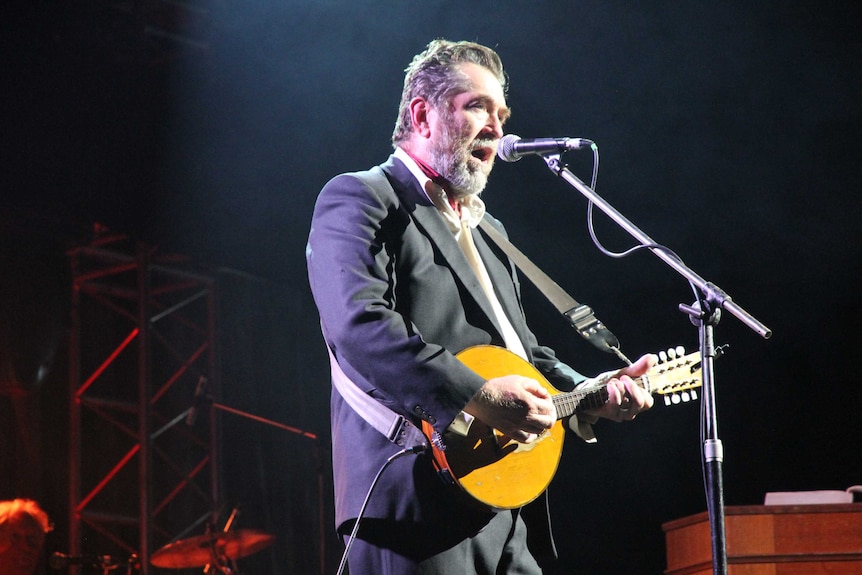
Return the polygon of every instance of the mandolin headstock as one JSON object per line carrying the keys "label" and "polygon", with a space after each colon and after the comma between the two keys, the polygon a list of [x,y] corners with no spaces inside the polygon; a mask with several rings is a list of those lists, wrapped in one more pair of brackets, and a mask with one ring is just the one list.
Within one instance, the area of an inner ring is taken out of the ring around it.
{"label": "mandolin headstock", "polygon": [[644,388],[654,394],[663,395],[666,405],[678,404],[698,399],[696,389],[702,385],[701,372],[701,360],[699,351],[687,355],[681,345],[658,353],[659,362],[642,377]]}

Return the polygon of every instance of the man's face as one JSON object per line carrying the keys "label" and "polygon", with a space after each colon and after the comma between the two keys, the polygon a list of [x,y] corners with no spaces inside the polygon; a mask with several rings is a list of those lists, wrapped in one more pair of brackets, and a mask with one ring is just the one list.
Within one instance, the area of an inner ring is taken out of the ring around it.
{"label": "man's face", "polygon": [[0,546],[0,571],[1,575],[31,575],[36,569],[40,556],[41,549],[44,541],[44,534],[39,524],[26,513],[17,513],[8,519],[3,537],[7,545]]}
{"label": "man's face", "polygon": [[430,147],[430,163],[449,183],[450,191],[458,198],[480,193],[484,188],[493,166],[498,141],[503,135],[502,128],[509,115],[502,86],[491,72],[482,66],[470,63],[460,64],[461,71],[469,78],[471,87],[468,91],[457,94],[450,100],[448,108],[437,110],[432,125],[432,139]]}

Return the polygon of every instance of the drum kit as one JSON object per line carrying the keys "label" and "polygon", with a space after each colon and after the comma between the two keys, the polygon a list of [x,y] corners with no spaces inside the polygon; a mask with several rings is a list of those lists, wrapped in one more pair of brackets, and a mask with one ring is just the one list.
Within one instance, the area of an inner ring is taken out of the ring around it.
{"label": "drum kit", "polygon": [[151,556],[151,564],[157,567],[173,569],[203,568],[205,573],[219,573],[237,575],[236,560],[257,553],[272,544],[275,536],[256,530],[242,529],[230,532],[214,532],[179,540],[162,547]]}
{"label": "drum kit", "polygon": [[[151,556],[150,563],[156,567],[171,569],[187,569],[202,568],[204,573],[231,575],[240,575],[236,561],[265,549],[275,541],[274,536],[261,531],[250,529],[242,529],[235,531],[213,532],[178,540],[164,546]],[[110,556],[72,556],[57,552],[51,556],[49,564],[52,569],[63,570],[75,565],[96,568],[106,575],[113,571],[123,570],[127,575],[140,572],[141,567],[138,555],[132,555],[128,561],[120,561]]]}
{"label": "drum kit", "polygon": [[[230,530],[239,509],[235,508],[228,519],[222,531],[215,531],[212,524],[208,525],[206,534],[179,539],[164,546],[151,555],[150,564],[155,567],[169,569],[193,569],[202,568],[204,574],[241,575],[236,564],[237,560],[259,552],[271,545],[275,539],[273,535],[254,529]],[[127,575],[141,571],[141,563],[137,555],[132,555],[126,562],[120,562],[109,556],[72,556],[55,552],[49,564],[52,569],[61,570],[76,565],[98,568],[106,575],[115,570],[124,569]],[[185,417],[187,424],[192,425],[197,407],[206,404],[213,408],[228,412],[317,441],[318,437],[313,433],[214,402],[205,391],[206,380],[202,378],[195,393],[195,403],[180,417]],[[321,569],[323,569],[323,537],[321,537]],[[322,511],[322,499],[318,500]]]}

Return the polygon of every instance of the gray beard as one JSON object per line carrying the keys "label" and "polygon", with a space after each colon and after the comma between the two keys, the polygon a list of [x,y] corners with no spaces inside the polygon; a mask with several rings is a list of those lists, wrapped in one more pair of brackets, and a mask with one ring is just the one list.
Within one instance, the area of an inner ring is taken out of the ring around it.
{"label": "gray beard", "polygon": [[487,184],[488,175],[479,168],[470,164],[468,160],[470,156],[466,150],[470,147],[466,137],[453,134],[451,129],[446,127],[440,145],[435,147],[431,152],[432,165],[446,181],[449,187],[448,192],[458,199],[480,194]]}

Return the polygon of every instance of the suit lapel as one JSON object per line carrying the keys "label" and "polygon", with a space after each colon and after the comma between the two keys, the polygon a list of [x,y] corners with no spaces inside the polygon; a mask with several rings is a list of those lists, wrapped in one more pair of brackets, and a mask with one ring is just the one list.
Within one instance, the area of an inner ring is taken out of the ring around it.
{"label": "suit lapel", "polygon": [[[412,204],[411,214],[418,227],[439,252],[483,312],[490,320],[502,338],[502,329],[478,279],[453,235],[438,210],[428,198],[417,181],[401,162],[390,159],[383,167],[390,176],[397,195],[407,204]],[[485,246],[485,253],[480,252],[486,262],[487,246]],[[497,282],[498,278],[492,275],[492,281]],[[479,235],[474,233],[474,239]]]}

